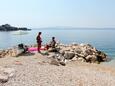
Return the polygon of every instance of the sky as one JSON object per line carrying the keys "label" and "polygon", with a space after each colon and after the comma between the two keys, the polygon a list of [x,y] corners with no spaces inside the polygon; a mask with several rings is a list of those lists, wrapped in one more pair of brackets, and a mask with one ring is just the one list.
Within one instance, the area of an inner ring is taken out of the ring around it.
{"label": "sky", "polygon": [[59,26],[72,27],[76,27],[99,28],[115,28],[115,0],[0,0],[0,25],[8,23],[14,26],[23,27],[39,28],[44,27],[55,27]]}

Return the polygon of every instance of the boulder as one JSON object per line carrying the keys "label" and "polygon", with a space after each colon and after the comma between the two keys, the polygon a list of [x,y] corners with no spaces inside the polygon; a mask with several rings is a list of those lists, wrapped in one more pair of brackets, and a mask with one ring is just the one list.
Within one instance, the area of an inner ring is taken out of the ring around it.
{"label": "boulder", "polygon": [[3,83],[7,82],[9,78],[8,77],[7,75],[1,75],[0,73],[0,82]]}
{"label": "boulder", "polygon": [[97,61],[97,57],[94,55],[87,55],[89,56],[85,57],[86,61],[91,63],[91,62],[95,63]]}
{"label": "boulder", "polygon": [[64,61],[65,59],[63,55],[59,54],[57,54],[55,58],[59,61]]}
{"label": "boulder", "polygon": [[9,78],[13,77],[15,73],[15,69],[11,68],[5,68],[4,70],[4,74],[8,75]]}
{"label": "boulder", "polygon": [[76,54],[72,59],[72,61],[76,61],[78,58],[78,56]]}
{"label": "boulder", "polygon": [[63,66],[66,66],[66,63],[62,61],[62,62],[59,63]]}
{"label": "boulder", "polygon": [[79,58],[80,57],[84,58],[82,57],[85,57],[84,53],[79,54],[77,53],[74,54]]}
{"label": "boulder", "polygon": [[60,62],[58,60],[54,59],[52,59],[50,63],[52,65],[54,65],[59,66],[60,64]]}
{"label": "boulder", "polygon": [[71,49],[71,47],[67,46],[69,47],[65,46],[67,47],[63,48],[64,51],[70,51]]}
{"label": "boulder", "polygon": [[59,52],[62,56],[63,54],[64,56],[65,52],[64,50],[60,50]]}
{"label": "boulder", "polygon": [[83,51],[79,48],[76,48],[75,51],[75,53],[79,54]]}
{"label": "boulder", "polygon": [[11,68],[3,67],[0,66],[0,82],[3,83],[7,82],[7,81],[15,75],[15,69]]}
{"label": "boulder", "polygon": [[93,52],[95,52],[90,49],[86,49],[85,51],[84,49],[84,54],[87,55],[93,55]]}
{"label": "boulder", "polygon": [[97,51],[96,56],[97,56],[97,60],[100,62],[105,61],[107,60],[107,56],[104,52],[100,51]]}
{"label": "boulder", "polygon": [[87,62],[83,59],[85,58],[80,57],[82,58],[77,58],[78,61],[83,62]]}
{"label": "boulder", "polygon": [[97,50],[96,48],[89,44],[71,44],[73,45],[68,45],[61,47],[60,52],[61,55],[64,56],[65,59],[72,60],[73,57],[76,61],[75,54],[78,60],[79,59],[83,61],[90,62],[96,63],[94,62],[98,61],[99,62],[106,61],[106,57],[107,58],[105,53],[102,52]]}
{"label": "boulder", "polygon": [[66,59],[72,59],[75,55],[75,53],[73,52],[65,52],[64,57]]}

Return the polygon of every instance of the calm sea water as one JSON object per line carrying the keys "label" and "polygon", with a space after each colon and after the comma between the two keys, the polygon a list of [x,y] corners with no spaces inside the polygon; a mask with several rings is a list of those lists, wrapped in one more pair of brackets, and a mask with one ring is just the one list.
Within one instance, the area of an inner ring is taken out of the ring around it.
{"label": "calm sea water", "polygon": [[66,44],[73,43],[73,42],[80,43],[89,43],[96,47],[98,49],[103,51],[109,55],[110,57],[115,58],[115,37],[114,39],[115,35],[115,30],[109,30],[109,28],[105,30],[103,29],[99,30],[95,29],[91,30],[92,29],[85,29],[87,30],[83,29],[82,30],[78,29],[62,29],[56,28],[54,29],[34,29],[28,32],[28,34],[24,35],[13,35],[14,32],[0,32],[0,49],[3,49],[11,47],[20,43],[29,44],[35,44],[36,42],[36,37],[38,32],[41,31],[42,33],[43,44],[48,43],[51,39],[52,36],[55,36],[57,41],[59,41]]}

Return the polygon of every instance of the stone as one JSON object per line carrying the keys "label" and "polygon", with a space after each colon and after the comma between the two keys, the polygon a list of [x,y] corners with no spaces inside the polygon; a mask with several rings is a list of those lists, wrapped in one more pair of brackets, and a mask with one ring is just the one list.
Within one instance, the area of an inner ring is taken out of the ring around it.
{"label": "stone", "polygon": [[8,81],[8,79],[9,79],[7,75],[1,75],[0,73],[0,82],[4,83]]}
{"label": "stone", "polygon": [[75,53],[75,54],[78,58],[81,57],[82,57],[82,58],[86,56],[82,53],[81,54]]}
{"label": "stone", "polygon": [[14,74],[16,73],[10,73],[8,77],[11,78],[16,75]]}
{"label": "stone", "polygon": [[55,59],[52,59],[50,63],[52,65],[54,65],[59,66],[60,64],[60,62]]}
{"label": "stone", "polygon": [[94,55],[87,55],[89,56],[85,57],[87,62],[93,62],[93,63],[97,61],[97,57]]}
{"label": "stone", "polygon": [[9,51],[10,50],[5,50],[6,55]]}
{"label": "stone", "polygon": [[0,50],[0,56],[2,54],[2,50]]}
{"label": "stone", "polygon": [[75,52],[79,54],[83,51],[79,48],[77,48],[76,50],[75,48]]}
{"label": "stone", "polygon": [[71,49],[71,47],[67,47],[66,45],[66,47],[62,49],[65,51],[70,51]]}
{"label": "stone", "polygon": [[64,57],[66,59],[72,59],[75,55],[75,53],[73,52],[65,52]]}
{"label": "stone", "polygon": [[6,57],[4,56],[6,55],[4,51],[1,55],[2,57]]}
{"label": "stone", "polygon": [[81,43],[80,45],[81,47],[85,45],[86,44]]}
{"label": "stone", "polygon": [[90,44],[86,44],[86,46],[92,49],[93,49],[93,46]]}
{"label": "stone", "polygon": [[86,53],[88,55],[93,55],[93,51],[91,49],[87,49],[87,51],[86,49],[84,53]]}
{"label": "stone", "polygon": [[4,73],[6,76],[7,74],[9,78],[14,76],[15,72],[15,69],[11,68],[6,68],[4,69]]}
{"label": "stone", "polygon": [[64,62],[60,62],[61,65],[64,66],[67,64]]}
{"label": "stone", "polygon": [[59,53],[63,55],[65,54],[65,51],[64,50],[60,50]]}
{"label": "stone", "polygon": [[77,60],[77,56],[74,56],[72,59],[72,61],[76,61]]}
{"label": "stone", "polygon": [[70,60],[75,60],[77,59],[75,58],[76,56],[78,60],[80,57],[80,61],[82,58],[82,61],[91,62],[95,63],[96,61],[99,62],[106,61],[107,57],[105,53],[102,52],[97,50],[96,48],[89,44],[74,44],[76,45],[72,44],[70,45],[65,45],[67,46],[64,45],[60,47],[61,49],[60,48],[60,53],[62,56],[61,57],[65,56],[64,57],[65,59]]}
{"label": "stone", "polygon": [[76,59],[81,62],[85,62],[85,60],[81,57],[81,58]]}
{"label": "stone", "polygon": [[107,59],[107,55],[101,51],[97,51],[96,56],[97,54],[97,59],[99,62],[104,61],[108,60]]}

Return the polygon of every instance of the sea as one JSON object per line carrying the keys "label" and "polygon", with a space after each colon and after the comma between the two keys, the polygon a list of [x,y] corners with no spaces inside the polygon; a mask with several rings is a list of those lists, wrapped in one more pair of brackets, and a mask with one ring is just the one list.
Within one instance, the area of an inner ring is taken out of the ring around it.
{"label": "sea", "polygon": [[92,45],[96,47],[97,49],[102,51],[106,53],[112,60],[110,62],[104,63],[111,66],[115,66],[115,44],[114,46],[115,42],[115,29],[109,28],[34,28],[30,31],[26,31],[28,32],[25,34],[20,34],[22,35],[16,34],[15,35],[15,31],[7,32],[0,32],[0,49],[6,49],[17,45],[21,43],[23,43],[27,45],[31,45],[36,44],[36,37],[38,33],[38,32],[42,32],[42,38],[43,44],[49,43],[49,42],[53,36],[54,37],[55,37],[57,41],[64,44],[81,43],[87,43]]}

